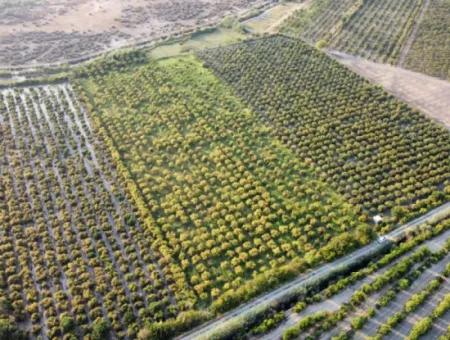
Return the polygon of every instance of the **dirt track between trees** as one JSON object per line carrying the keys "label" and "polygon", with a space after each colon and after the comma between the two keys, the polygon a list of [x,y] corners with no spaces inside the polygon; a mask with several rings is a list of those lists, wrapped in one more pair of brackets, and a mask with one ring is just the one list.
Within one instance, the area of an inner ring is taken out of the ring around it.
{"label": "dirt track between trees", "polygon": [[450,128],[450,82],[445,81],[401,68],[385,64],[376,63],[357,57],[340,52],[334,51],[329,51],[330,55],[349,68],[372,82],[381,85],[387,91],[419,110]]}
{"label": "dirt track between trees", "polygon": [[403,47],[401,51],[398,63],[398,66],[403,66],[405,62],[410,50],[413,43],[417,35],[418,30],[421,23],[426,12],[427,11],[430,4],[430,0],[425,0],[425,1],[420,12],[420,13],[415,22],[414,27],[409,37]]}

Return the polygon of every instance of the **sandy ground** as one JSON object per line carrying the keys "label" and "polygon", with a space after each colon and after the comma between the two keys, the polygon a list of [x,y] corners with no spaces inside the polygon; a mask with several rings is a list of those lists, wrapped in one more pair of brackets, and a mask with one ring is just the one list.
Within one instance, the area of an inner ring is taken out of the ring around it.
{"label": "sandy ground", "polygon": [[79,58],[113,48],[123,46],[133,42],[151,40],[217,23],[225,16],[243,13],[255,7],[272,2],[272,0],[105,0],[1,0],[0,5],[0,66],[11,66],[41,64],[60,62]]}
{"label": "sandy ground", "polygon": [[426,114],[450,128],[450,82],[449,82],[397,67],[385,64],[376,63],[340,52],[334,51],[329,51],[330,55],[357,73],[371,81],[382,86],[389,92]]}

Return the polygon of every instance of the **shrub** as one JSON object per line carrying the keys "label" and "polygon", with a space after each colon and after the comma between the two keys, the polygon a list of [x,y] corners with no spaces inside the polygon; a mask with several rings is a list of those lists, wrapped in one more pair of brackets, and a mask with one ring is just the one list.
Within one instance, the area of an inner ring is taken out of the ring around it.
{"label": "shrub", "polygon": [[15,326],[9,323],[8,321],[0,319],[0,339],[3,340],[8,340],[12,339],[17,340],[24,340],[28,339],[28,337],[24,332],[20,330]]}
{"label": "shrub", "polygon": [[204,311],[187,311],[179,314],[176,319],[171,319],[163,322],[155,323],[149,325],[139,332],[138,337],[141,340],[156,340],[158,339],[165,340],[190,329],[208,320],[212,317],[212,314]]}
{"label": "shrub", "polygon": [[75,327],[75,322],[71,316],[64,314],[62,315],[61,316],[61,328],[63,333],[65,334],[69,333],[73,331]]}
{"label": "shrub", "polygon": [[425,334],[431,326],[433,321],[434,320],[430,317],[426,317],[419,320],[419,321],[415,323],[407,338],[409,340],[414,340],[418,339],[421,335]]}
{"label": "shrub", "polygon": [[93,340],[103,340],[108,338],[110,330],[110,324],[105,320],[101,319],[97,319],[93,322],[92,327],[92,329],[91,336]]}

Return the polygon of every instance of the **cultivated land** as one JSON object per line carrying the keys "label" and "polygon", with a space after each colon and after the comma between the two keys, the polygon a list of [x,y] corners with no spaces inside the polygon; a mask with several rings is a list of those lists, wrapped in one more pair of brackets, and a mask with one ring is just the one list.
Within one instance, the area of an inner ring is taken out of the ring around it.
{"label": "cultivated land", "polygon": [[329,54],[341,63],[345,65],[355,72],[374,83],[383,86],[384,89],[414,107],[425,113],[430,117],[442,123],[450,129],[450,82],[398,67],[386,64],[375,63],[367,60],[340,52],[333,51],[329,51]]}
{"label": "cultivated land", "polygon": [[[179,337],[184,340],[219,338],[225,334],[231,334],[235,337],[246,335],[252,338],[279,339],[287,328],[294,325],[306,315],[322,311],[332,312],[338,310],[341,305],[349,299],[355,289],[370,281],[377,274],[387,272],[397,261],[397,257],[402,255],[423,240],[433,236],[426,225],[427,221],[440,220],[441,222],[432,226],[434,234],[439,236],[427,241],[427,246],[436,251],[441,249],[450,235],[450,225],[444,217],[450,215],[450,203],[430,212],[429,217],[424,217],[406,224],[397,230],[389,234],[388,238],[394,242],[409,234],[418,233],[419,236],[391,252],[378,262],[379,254],[388,249],[388,241],[381,242],[375,241],[371,244],[347,256],[322,266],[315,270],[300,276],[296,279],[233,310],[202,326]],[[367,262],[371,262],[362,270],[350,270],[359,264]],[[334,282],[336,277],[345,277],[341,280]],[[288,306],[295,306],[287,311]]]}
{"label": "cultivated land", "polygon": [[[312,287],[312,293],[307,297],[301,297],[299,301],[289,303],[290,309],[279,309],[270,311],[261,323],[247,329],[248,334],[252,334],[252,338],[265,340],[286,338],[287,329],[295,327],[302,323],[306,325],[306,320],[311,319],[319,313],[330,313],[327,317],[329,321],[333,318],[332,313],[342,312],[340,317],[334,322],[338,327],[329,329],[321,319],[315,330],[304,328],[301,333],[300,339],[309,334],[314,334],[321,338],[329,338],[333,335],[348,333],[346,338],[364,339],[364,335],[370,335],[368,330],[375,325],[374,333],[378,327],[377,318],[390,316],[382,307],[388,302],[383,296],[392,296],[392,289],[396,289],[395,285],[408,271],[412,272],[420,267],[420,264],[409,262],[408,259],[420,248],[426,247],[431,254],[438,254],[444,250],[448,252],[450,238],[449,221],[448,217],[432,227],[440,226],[439,236],[421,242],[432,235],[427,232],[419,235],[391,251],[383,257],[374,259],[363,269],[353,271],[341,279],[331,283],[328,287],[322,290]],[[424,288],[430,279],[438,277],[448,263],[448,255],[443,255],[434,266],[429,269],[423,268],[424,274],[416,278],[412,284],[406,284],[393,295],[398,297],[396,304],[400,303],[400,296],[407,296]],[[406,318],[403,324],[398,326],[392,333],[392,338],[407,336],[411,328],[406,325],[413,318],[428,316],[440,301],[434,299],[442,296],[442,291],[448,292],[449,288],[448,281],[442,283],[441,291],[433,295],[433,300],[425,301],[422,308],[417,310],[419,314],[413,313]],[[445,310],[441,316],[432,321],[433,327],[430,327],[430,332],[434,332],[436,338],[445,333],[446,329],[441,325],[446,322]],[[354,327],[351,322],[357,315],[361,316],[370,311],[370,307],[377,311],[377,316],[365,321],[365,326],[361,324],[359,328]],[[375,286],[376,281],[377,288],[366,298],[367,302],[360,305],[361,302],[355,303],[355,291],[365,291],[369,294],[368,286]],[[277,314],[282,316],[277,323],[269,323]],[[345,306],[350,306],[350,301],[353,301],[354,306],[344,312]],[[403,333],[399,335],[401,328]],[[310,329],[315,327],[311,324]]]}
{"label": "cultivated land", "polygon": [[420,25],[419,25],[410,50],[405,59],[404,66],[410,69],[444,79],[450,80],[450,0],[430,0],[429,7],[425,13]]}
{"label": "cultivated land", "polygon": [[343,26],[335,38],[332,38],[329,44],[330,47],[350,53],[359,55],[368,59],[383,62],[395,63],[399,57],[401,48],[409,34],[415,19],[419,12],[423,4],[423,0],[408,0],[400,1],[379,0],[375,1],[357,1],[353,6],[360,7],[354,13],[348,14],[349,19]]}
{"label": "cultivated land", "polygon": [[5,0],[0,3],[0,66],[29,66],[74,60],[132,43],[166,38],[176,33],[191,32],[202,27],[216,24],[228,15],[240,15],[256,7],[268,4],[269,0],[233,0],[229,1],[209,0],[91,0],[65,0],[61,1],[51,0]]}
{"label": "cultivated land", "polygon": [[[331,258],[368,240],[362,236],[364,225],[352,211],[355,207],[343,203],[343,198],[327,188],[326,184],[314,176],[310,167],[296,157],[271,136],[270,130],[217,79],[193,57],[166,60],[127,71],[102,73],[81,81],[87,106],[91,108],[114,149],[116,161],[122,163],[138,186],[141,203],[153,222],[149,227],[165,241],[171,255],[170,259],[185,275],[185,282],[179,283],[190,295],[189,305],[208,305],[214,301],[214,309],[223,310],[233,304],[232,293],[243,285],[252,285],[251,281],[259,274],[272,275],[272,282],[288,274],[279,267],[292,265],[291,270],[305,268],[306,261],[290,262],[301,254],[311,261]],[[263,290],[260,281],[254,288]]]}
{"label": "cultivated land", "polygon": [[281,28],[281,32],[291,36],[302,38],[310,43],[358,56],[381,63],[397,64],[403,67],[443,79],[449,80],[450,40],[450,0],[406,0],[400,1],[378,0],[370,1],[348,0],[343,1],[317,0],[307,7],[300,9],[285,21]]}
{"label": "cultivated land", "polygon": [[92,334],[97,318],[108,319],[111,323],[111,335],[123,337],[134,328],[138,330],[144,319],[164,319],[178,310],[172,306],[176,300],[167,281],[161,256],[152,250],[152,238],[137,219],[109,153],[96,134],[86,113],[81,107],[69,85],[5,90],[0,92],[0,122],[3,134],[1,143],[2,195],[0,210],[1,224],[1,298],[6,310],[0,310],[0,314],[5,313],[36,337],[54,338],[64,333],[80,337]]}
{"label": "cultivated land", "polygon": [[235,88],[236,93],[256,111],[261,119],[273,128],[274,135],[302,159],[306,160],[315,169],[318,176],[347,198],[349,202],[361,208],[363,216],[386,215],[385,229],[392,228],[396,223],[421,214],[433,206],[442,203],[446,200],[442,185],[448,187],[450,164],[450,135],[448,130],[433,123],[427,118],[361,78],[322,53],[299,41],[280,36],[275,36],[202,52],[201,56],[217,75]]}
{"label": "cultivated land", "polygon": [[282,28],[282,32],[302,38],[313,43],[320,41],[334,49],[361,56],[371,60],[393,63],[398,59],[402,47],[410,33],[423,4],[422,0],[391,1],[387,0],[363,1],[356,0],[342,1],[321,0],[316,2],[306,10],[301,10],[288,19]]}
{"label": "cultivated land", "polygon": [[311,0],[306,0],[301,2],[282,2],[259,15],[248,20],[243,23],[248,30],[252,33],[259,34],[270,33],[274,33],[278,32],[279,27],[283,24],[285,20],[289,18],[295,11],[309,7],[313,1]]}
{"label": "cultivated land", "polygon": [[353,7],[354,0],[335,1],[329,0],[320,0],[318,1],[313,1],[310,7],[304,9],[300,9],[296,12],[284,22],[281,28],[282,33],[299,37],[313,44],[330,35],[330,32],[337,32],[335,29],[341,25],[342,16]]}
{"label": "cultivated land", "polygon": [[[163,339],[308,338],[345,339],[449,338],[450,163],[449,82],[386,64],[392,63],[447,79],[448,0],[406,0],[398,1],[320,0],[278,3],[262,0],[119,1],[103,0],[5,0],[0,5],[0,64],[28,66],[19,72],[0,71],[0,283],[0,340],[7,339]],[[88,59],[98,52],[146,41],[145,48],[112,52],[83,65],[29,68],[33,64]],[[280,35],[261,37],[280,30],[310,43]],[[328,55],[310,45],[327,48]]]}

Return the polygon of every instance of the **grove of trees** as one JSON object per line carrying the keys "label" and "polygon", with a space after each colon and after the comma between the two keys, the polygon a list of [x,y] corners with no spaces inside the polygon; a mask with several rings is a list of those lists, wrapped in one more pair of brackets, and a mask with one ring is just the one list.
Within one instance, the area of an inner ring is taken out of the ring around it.
{"label": "grove of trees", "polygon": [[405,66],[410,69],[444,79],[450,80],[450,0],[430,0],[430,4],[418,28],[417,33],[406,59]]}
{"label": "grove of trees", "polygon": [[[358,209],[342,201],[342,197],[328,188],[325,182],[315,177],[307,163],[297,158],[270,135],[270,127],[265,125],[195,58],[188,57],[159,62],[121,72],[94,71],[89,78],[80,80],[77,89],[95,118],[110,146],[116,162],[123,165],[123,174],[136,184],[136,201],[151,213],[146,218],[148,228],[155,236],[158,249],[165,248],[166,260],[179,267],[180,279],[178,289],[187,289],[186,295],[194,305],[207,306],[214,300],[216,310],[224,310],[269,287],[287,272],[278,269],[304,257],[301,270],[320,261],[329,260],[367,241],[369,236],[364,221],[359,221]],[[256,282],[252,291],[238,291],[247,282]],[[255,278],[268,272],[273,274],[269,281]],[[230,298],[236,292],[241,292],[238,298]]]}
{"label": "grove of trees", "polygon": [[[27,334],[50,339],[96,339],[115,338],[166,339],[229,309],[322,262],[329,261],[369,242],[375,231],[385,231],[450,199],[450,133],[306,44],[280,35],[200,53],[209,70],[196,55],[151,62],[140,52],[122,53],[75,71],[72,83],[0,90],[0,271],[0,335],[19,339]],[[308,319],[291,331],[291,336],[309,327],[330,327],[374,293],[406,273],[429,253],[417,253],[354,294],[348,306],[337,313],[324,313]],[[405,246],[365,271],[337,282],[322,298],[369,274],[410,249]],[[254,332],[265,332],[283,320],[283,313],[269,316]],[[377,214],[383,215],[383,222],[375,226],[370,219]],[[297,311],[307,307],[303,300]],[[361,326],[366,319],[355,320]],[[399,286],[408,288],[404,280]]]}
{"label": "grove of trees", "polygon": [[136,335],[144,323],[160,321],[178,315],[178,306],[170,286],[173,281],[170,270],[162,255],[153,250],[153,236],[141,225],[137,211],[125,190],[109,153],[97,136],[87,114],[80,105],[69,84],[11,89],[0,92],[0,123],[2,134],[0,146],[0,251],[0,314],[1,334],[16,334],[8,338],[19,338],[19,328],[36,337],[55,338],[80,338],[103,339],[110,334],[120,338]]}
{"label": "grove of trees", "polygon": [[[280,31],[284,34],[299,38],[314,44],[319,42],[319,46],[337,50],[360,56],[374,61],[395,64],[399,59],[403,47],[412,33],[418,17],[425,4],[424,0],[400,0],[396,1],[384,0],[343,0],[339,1],[327,0],[317,0],[305,9],[300,10],[283,23]],[[439,21],[439,25],[445,25],[445,21]],[[438,1],[449,1],[447,0],[434,0]]]}
{"label": "grove of trees", "polygon": [[301,159],[312,167],[319,177],[342,195],[356,207],[360,207],[367,216],[384,215],[384,221],[378,226],[386,230],[400,223],[424,213],[433,207],[448,201],[448,190],[450,182],[450,135],[449,131],[385,92],[380,88],[370,84],[321,52],[300,41],[282,36],[274,36],[202,52],[200,56],[215,73],[233,87],[238,95],[256,111],[261,119],[272,128],[272,134]]}

